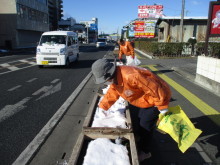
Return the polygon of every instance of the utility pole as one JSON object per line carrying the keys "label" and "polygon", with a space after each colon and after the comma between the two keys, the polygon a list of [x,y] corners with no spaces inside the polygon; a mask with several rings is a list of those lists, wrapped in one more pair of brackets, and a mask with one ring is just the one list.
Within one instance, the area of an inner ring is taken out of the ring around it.
{"label": "utility pole", "polygon": [[180,41],[183,42],[183,26],[184,14],[185,4],[185,0],[182,0],[182,10],[181,15],[180,28]]}
{"label": "utility pole", "polygon": [[87,25],[87,43],[89,43],[89,27]]}

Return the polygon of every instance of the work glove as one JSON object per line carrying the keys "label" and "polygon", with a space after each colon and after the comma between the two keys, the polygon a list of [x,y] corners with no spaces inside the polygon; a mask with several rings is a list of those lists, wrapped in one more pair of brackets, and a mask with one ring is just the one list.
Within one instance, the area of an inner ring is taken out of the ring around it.
{"label": "work glove", "polygon": [[110,111],[107,111],[101,108],[98,108],[98,114],[99,118],[106,118],[108,116],[109,112]]}
{"label": "work glove", "polygon": [[163,110],[159,110],[161,115],[165,116],[168,111],[168,109],[161,109]]}
{"label": "work glove", "polygon": [[131,56],[133,60],[135,57],[135,56]]}
{"label": "work glove", "polygon": [[160,122],[166,114],[168,111],[168,109],[163,109],[158,111],[160,112],[156,125],[158,126]]}

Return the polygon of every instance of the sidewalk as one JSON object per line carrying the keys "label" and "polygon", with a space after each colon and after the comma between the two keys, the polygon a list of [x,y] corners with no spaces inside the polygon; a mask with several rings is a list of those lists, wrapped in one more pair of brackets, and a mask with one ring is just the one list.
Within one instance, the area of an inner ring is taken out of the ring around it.
{"label": "sidewalk", "polygon": [[191,80],[192,81],[194,81],[196,76],[197,58],[196,56],[187,58],[188,57],[184,58],[168,59],[154,59],[150,56],[143,52],[139,50],[135,50],[138,55],[140,55],[144,56],[152,60],[141,59],[143,62],[144,63],[148,64],[150,60],[150,64],[159,64],[165,68],[171,69],[175,71],[185,77]]}
{"label": "sidewalk", "polygon": [[[180,151],[177,146],[176,142],[167,134],[162,134],[157,131],[155,131],[153,142],[152,144],[153,148],[152,153],[152,157],[141,164],[146,165],[218,165],[213,163],[209,156],[205,153],[201,146],[196,142],[183,154]],[[137,55],[141,55],[147,57],[148,59],[140,57],[143,66],[144,65],[150,65],[154,64],[158,66],[162,66],[165,69],[169,70],[173,70],[190,81],[194,83],[195,77],[196,77],[197,57],[186,58],[176,59],[150,59],[148,55],[136,51]],[[132,117],[136,116],[135,112],[138,112],[136,111],[131,111],[133,112]],[[135,117],[134,120],[136,120]]]}
{"label": "sidewalk", "polygon": [[4,56],[15,55],[24,55],[35,54],[36,52],[36,47],[31,47],[29,48],[22,48],[10,50],[0,49],[0,57]]}

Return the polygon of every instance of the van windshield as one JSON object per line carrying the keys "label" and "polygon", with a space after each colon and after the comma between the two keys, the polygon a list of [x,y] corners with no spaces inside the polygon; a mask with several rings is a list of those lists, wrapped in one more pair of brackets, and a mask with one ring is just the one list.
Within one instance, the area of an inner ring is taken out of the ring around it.
{"label": "van windshield", "polygon": [[66,35],[43,35],[41,39],[40,43],[41,47],[43,44],[53,45],[54,44],[66,44]]}
{"label": "van windshield", "polygon": [[103,39],[99,38],[97,42],[106,42],[106,39]]}

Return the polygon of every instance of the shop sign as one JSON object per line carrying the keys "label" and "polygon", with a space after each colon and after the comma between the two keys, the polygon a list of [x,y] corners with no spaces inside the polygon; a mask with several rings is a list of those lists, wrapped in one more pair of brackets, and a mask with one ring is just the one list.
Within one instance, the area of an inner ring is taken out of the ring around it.
{"label": "shop sign", "polygon": [[162,17],[163,13],[163,5],[145,5],[143,6],[138,6],[138,18],[158,18]]}

